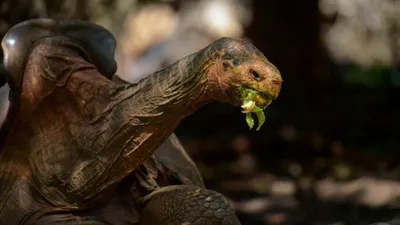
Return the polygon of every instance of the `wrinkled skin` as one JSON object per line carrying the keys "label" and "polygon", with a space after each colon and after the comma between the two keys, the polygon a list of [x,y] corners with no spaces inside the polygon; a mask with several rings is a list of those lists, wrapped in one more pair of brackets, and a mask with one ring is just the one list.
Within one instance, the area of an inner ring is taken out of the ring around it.
{"label": "wrinkled skin", "polygon": [[[11,105],[17,106],[11,111],[12,119],[7,120],[11,126],[1,128],[6,133],[0,154],[0,224],[122,224],[218,224],[240,224],[225,198],[218,193],[191,185],[171,185],[171,179],[163,169],[157,166],[157,160],[152,160],[154,152],[172,133],[182,119],[209,102],[218,101],[240,106],[243,102],[243,92],[248,89],[255,90],[259,96],[254,100],[257,107],[266,108],[265,99],[277,98],[280,90],[282,79],[277,69],[251,44],[244,41],[228,38],[218,40],[202,50],[184,58],[164,70],[157,72],[135,84],[119,84],[108,79],[116,68],[107,68],[110,50],[93,44],[102,39],[94,39],[90,36],[78,36],[86,28],[77,22],[79,29],[47,20],[40,20],[29,24],[24,24],[8,33],[2,43],[5,54],[5,67],[10,71],[9,84],[16,99]],[[149,174],[160,173],[155,183],[163,188],[148,186]],[[20,31],[31,34],[20,39],[12,39]],[[139,222],[136,208],[143,212]],[[149,173],[149,167],[159,172]],[[33,27],[35,32],[26,32]]]}
{"label": "wrinkled skin", "polygon": [[[200,173],[197,167],[191,158],[187,153],[180,142],[175,133],[173,133],[155,152],[153,158],[149,159],[150,163],[144,163],[150,168],[145,168],[146,174],[150,174],[154,169],[158,165],[164,167],[164,171],[167,170],[172,174],[173,178],[178,180],[177,183],[172,181],[168,178],[168,185],[173,184],[178,184],[193,185],[198,187],[205,188],[204,183]],[[111,78],[114,82],[122,84],[127,84],[129,83],[121,79],[116,75]],[[149,181],[147,179],[146,184],[142,184],[141,186],[148,186]],[[157,174],[152,174],[151,177],[157,177]],[[157,183],[153,179],[153,183]]]}

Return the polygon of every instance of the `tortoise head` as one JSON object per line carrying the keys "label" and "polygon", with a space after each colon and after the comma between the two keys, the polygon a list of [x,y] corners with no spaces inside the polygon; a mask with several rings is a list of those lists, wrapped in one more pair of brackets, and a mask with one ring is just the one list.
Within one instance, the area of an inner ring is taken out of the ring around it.
{"label": "tortoise head", "polygon": [[247,41],[230,38],[222,38],[213,43],[210,50],[215,63],[211,68],[209,75],[209,82],[214,86],[218,93],[215,93],[216,100],[229,102],[235,105],[241,105],[244,113],[248,114],[246,119],[251,129],[254,123],[249,115],[253,112],[257,114],[259,122],[259,129],[263,122],[263,110],[267,108],[272,101],[278,97],[283,80],[277,68],[271,63],[267,59],[257,48]]}

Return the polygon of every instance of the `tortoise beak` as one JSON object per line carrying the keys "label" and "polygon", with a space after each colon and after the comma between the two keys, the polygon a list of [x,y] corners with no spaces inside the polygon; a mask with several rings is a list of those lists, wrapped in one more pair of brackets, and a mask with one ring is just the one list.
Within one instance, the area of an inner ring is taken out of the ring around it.
{"label": "tortoise beak", "polygon": [[264,109],[265,109],[270,105],[274,98],[271,94],[263,92],[258,92],[254,99],[256,105],[261,108]]}

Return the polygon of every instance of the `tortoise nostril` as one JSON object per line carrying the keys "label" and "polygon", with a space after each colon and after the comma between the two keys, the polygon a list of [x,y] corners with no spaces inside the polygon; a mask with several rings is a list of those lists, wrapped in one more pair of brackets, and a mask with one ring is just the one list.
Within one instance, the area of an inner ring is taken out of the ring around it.
{"label": "tortoise nostril", "polygon": [[270,82],[272,82],[272,84],[277,85],[281,85],[282,84],[282,80],[278,79],[274,79]]}

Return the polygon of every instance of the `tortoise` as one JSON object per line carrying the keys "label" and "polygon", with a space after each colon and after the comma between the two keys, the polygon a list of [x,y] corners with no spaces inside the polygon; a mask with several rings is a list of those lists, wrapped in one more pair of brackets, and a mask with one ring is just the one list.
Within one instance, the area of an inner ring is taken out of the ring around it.
{"label": "tortoise", "polygon": [[183,58],[170,66],[149,76],[134,84],[128,84],[117,80],[114,53],[116,42],[112,34],[101,26],[85,21],[57,21],[49,19],[36,19],[23,22],[10,29],[3,39],[4,65],[8,72],[7,83],[3,88],[2,102],[10,103],[1,106],[6,115],[1,126],[0,155],[0,224],[111,224],[115,225],[124,224],[168,225],[175,224],[241,224],[224,196],[214,191],[206,189],[195,165],[185,152],[173,132],[181,120],[206,104],[215,101],[223,102],[242,107],[248,124],[252,128],[254,124],[252,113],[258,115],[259,127],[264,121],[263,111],[279,94],[283,80],[278,70],[257,48],[247,41],[231,38],[221,38],[199,51]]}

